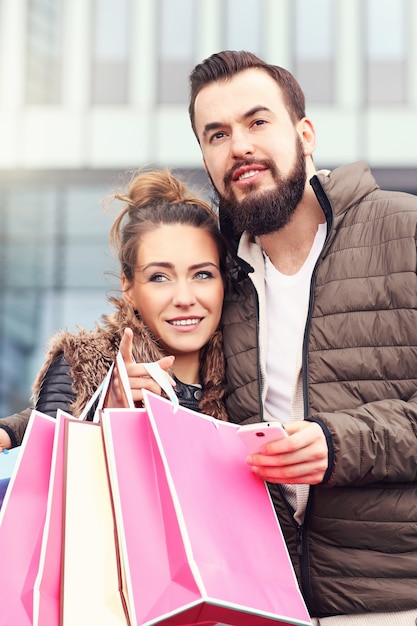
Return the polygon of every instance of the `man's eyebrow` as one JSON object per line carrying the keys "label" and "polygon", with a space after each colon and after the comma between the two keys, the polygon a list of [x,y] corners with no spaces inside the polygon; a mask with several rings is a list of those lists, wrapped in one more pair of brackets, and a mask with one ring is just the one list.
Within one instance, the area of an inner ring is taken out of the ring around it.
{"label": "man's eyebrow", "polygon": [[[269,108],[263,105],[256,105],[246,112],[242,114],[241,118],[242,120],[247,119],[260,112],[270,112]],[[205,125],[203,132],[203,136],[206,136],[210,132],[217,129],[222,128],[226,124],[219,122],[212,122]]]}
{"label": "man's eyebrow", "polygon": [[256,105],[248,111],[242,115],[242,119],[247,119],[260,112],[271,112],[271,110],[267,107],[263,105]]}
{"label": "man's eyebrow", "polygon": [[213,122],[209,123],[204,126],[203,135],[204,136],[205,136],[210,132],[217,129],[222,127],[223,126],[225,125],[220,122]]}

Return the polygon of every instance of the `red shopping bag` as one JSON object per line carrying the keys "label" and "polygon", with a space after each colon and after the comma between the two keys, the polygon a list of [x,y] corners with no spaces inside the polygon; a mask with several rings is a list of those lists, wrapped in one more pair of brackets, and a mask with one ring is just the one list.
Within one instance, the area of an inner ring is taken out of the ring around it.
{"label": "red shopping bag", "polygon": [[216,625],[261,626],[291,624],[306,625],[311,623],[295,577],[283,537],[265,485],[255,477],[245,463],[246,451],[236,432],[236,425],[219,421],[183,408],[176,408],[167,400],[145,392],[146,410],[105,410],[101,417],[122,559],[124,563],[132,626]]}
{"label": "red shopping bag", "polygon": [[21,449],[0,513],[0,551],[2,562],[0,573],[0,626],[32,626],[33,600],[33,588],[38,569],[49,484],[50,468],[55,427],[55,420],[33,410],[30,418]]}

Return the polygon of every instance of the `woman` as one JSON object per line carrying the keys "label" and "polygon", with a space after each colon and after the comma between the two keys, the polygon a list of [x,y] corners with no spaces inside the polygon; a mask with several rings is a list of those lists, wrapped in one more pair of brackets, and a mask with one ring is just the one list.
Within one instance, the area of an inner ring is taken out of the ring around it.
{"label": "woman", "polygon": [[[115,313],[103,316],[103,324],[90,332],[81,329],[78,333],[60,332],[52,337],[46,359],[34,383],[34,405],[39,411],[54,416],[58,407],[78,417],[104,377],[120,348],[124,357],[134,400],[141,402],[143,388],[160,393],[160,389],[148,376],[141,362],[158,361],[165,370],[171,369],[180,404],[224,420],[228,418],[223,404],[224,388],[224,361],[219,323],[223,303],[226,247],[218,229],[217,217],[207,204],[195,196],[167,170],[141,173],[134,177],[124,195],[115,194],[114,198],[123,201],[125,206],[113,224],[110,234],[111,245],[117,252],[121,268],[122,297],[110,297]],[[21,444],[22,434],[20,414],[3,419],[0,425],[0,435],[6,435],[11,439],[9,447]]]}

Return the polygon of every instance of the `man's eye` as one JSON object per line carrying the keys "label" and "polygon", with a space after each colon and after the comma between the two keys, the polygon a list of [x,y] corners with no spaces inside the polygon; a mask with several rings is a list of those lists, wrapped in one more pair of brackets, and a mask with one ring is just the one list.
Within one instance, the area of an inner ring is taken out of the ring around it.
{"label": "man's eye", "polygon": [[211,142],[221,139],[225,136],[225,133],[221,131],[217,132],[211,136]]}

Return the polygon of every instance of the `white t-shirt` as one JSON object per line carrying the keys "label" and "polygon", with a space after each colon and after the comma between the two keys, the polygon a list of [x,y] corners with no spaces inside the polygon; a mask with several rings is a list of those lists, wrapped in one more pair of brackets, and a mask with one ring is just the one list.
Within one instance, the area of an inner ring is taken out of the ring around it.
{"label": "white t-shirt", "polygon": [[302,360],[302,349],[309,299],[311,278],[316,262],[324,244],[327,228],[326,224],[319,224],[315,239],[309,254],[303,265],[295,275],[286,275],[279,272],[271,262],[268,256],[264,254],[265,266],[265,285],[267,324],[267,352],[266,356],[267,388],[265,407],[270,416],[288,423],[291,418],[291,405]]}

